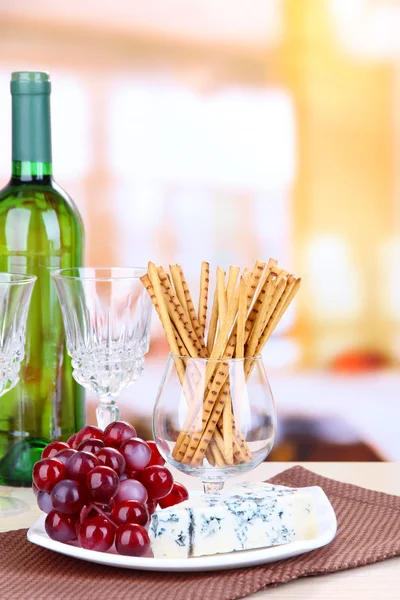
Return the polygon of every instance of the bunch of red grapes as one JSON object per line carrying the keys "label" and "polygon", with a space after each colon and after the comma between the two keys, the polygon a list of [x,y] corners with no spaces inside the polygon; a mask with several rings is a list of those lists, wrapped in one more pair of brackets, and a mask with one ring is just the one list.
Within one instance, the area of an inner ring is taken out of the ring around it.
{"label": "bunch of red grapes", "polygon": [[45,529],[50,538],[63,542],[77,541],[82,548],[105,552],[115,544],[116,551],[121,554],[133,556],[143,556],[151,546],[147,530],[152,514],[158,505],[163,508],[188,500],[188,491],[182,484],[175,482],[154,442],[146,442],[137,437],[135,428],[127,422],[115,421],[103,431],[96,426],[86,426],[64,442],[50,442],[43,451],[41,460],[35,463],[33,470],[33,487],[40,509],[46,512]]}

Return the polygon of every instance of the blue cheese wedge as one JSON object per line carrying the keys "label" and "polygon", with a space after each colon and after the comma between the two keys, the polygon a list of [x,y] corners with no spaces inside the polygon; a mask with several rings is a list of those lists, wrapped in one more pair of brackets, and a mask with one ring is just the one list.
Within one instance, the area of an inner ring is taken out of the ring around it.
{"label": "blue cheese wedge", "polygon": [[318,530],[313,496],[309,492],[291,488],[262,483],[236,485],[230,490],[217,495],[200,495],[175,506],[156,511],[152,516],[149,532],[154,558],[183,558],[231,552],[285,544],[298,540],[314,539]]}

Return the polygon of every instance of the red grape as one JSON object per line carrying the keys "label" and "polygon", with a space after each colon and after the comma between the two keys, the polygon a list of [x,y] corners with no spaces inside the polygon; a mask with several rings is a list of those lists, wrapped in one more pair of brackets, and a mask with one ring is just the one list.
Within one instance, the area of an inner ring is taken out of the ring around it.
{"label": "red grape", "polygon": [[43,450],[41,456],[42,460],[44,458],[50,458],[54,457],[57,453],[64,449],[68,449],[70,448],[68,444],[68,443],[60,441],[53,441],[48,444]]}
{"label": "red grape", "polygon": [[77,447],[76,441],[77,433],[76,433],[72,435],[67,439],[67,444],[68,444],[70,448],[74,449],[78,448]]}
{"label": "red grape", "polygon": [[87,491],[79,482],[68,479],[61,481],[55,485],[51,493],[51,499],[53,508],[65,514],[74,514],[79,512],[85,504],[87,504],[89,500],[89,495]]}
{"label": "red grape", "polygon": [[77,450],[79,451],[83,451],[95,454],[96,452],[105,446],[104,442],[101,440],[93,438],[94,439],[86,439],[84,440],[78,445]]}
{"label": "red grape", "polygon": [[76,536],[76,525],[78,520],[78,516],[67,515],[53,509],[47,516],[45,520],[45,529],[47,534],[51,539],[63,542],[67,542],[73,540]]}
{"label": "red grape", "polygon": [[149,462],[147,466],[157,465],[162,466],[166,463],[164,459],[158,450],[156,443],[153,441],[146,441],[146,443],[149,447],[151,451],[151,457]]}
{"label": "red grape", "polygon": [[146,506],[148,510],[150,517],[156,511],[157,505],[157,501],[154,500],[149,498],[146,503]]}
{"label": "red grape", "polygon": [[142,556],[146,553],[150,546],[150,540],[146,529],[140,525],[129,523],[118,526],[116,533],[115,540],[116,551],[120,554],[131,556]]}
{"label": "red grape", "polygon": [[133,523],[144,526],[148,524],[150,519],[148,510],[144,504],[134,500],[125,500],[115,505],[111,512],[111,518],[116,524]]}
{"label": "red grape", "polygon": [[123,442],[137,435],[136,431],[134,427],[128,423],[124,421],[116,421],[109,424],[104,431],[104,436],[103,438],[107,446],[119,448]]}
{"label": "red grape", "polygon": [[158,465],[154,465],[145,468],[138,476],[139,481],[146,487],[149,495],[152,499],[158,500],[164,497],[170,493],[174,484],[172,473],[166,468]]}
{"label": "red grape", "polygon": [[125,500],[136,500],[145,504],[148,498],[148,494],[146,488],[138,481],[129,479],[125,479],[127,480],[120,481],[120,485],[117,494],[113,498],[113,505],[117,504]]}
{"label": "red grape", "polygon": [[61,461],[55,458],[45,458],[35,463],[33,469],[33,481],[40,491],[50,492],[57,483],[66,477],[67,472],[66,467]]}
{"label": "red grape", "polygon": [[52,502],[51,498],[51,494],[47,492],[39,491],[37,498],[37,503],[39,507],[43,512],[48,513],[54,508]]}
{"label": "red grape", "polygon": [[78,539],[81,547],[86,549],[104,552],[110,549],[114,542],[115,532],[115,528],[109,520],[99,515],[88,519],[81,523],[78,529]]}
{"label": "red grape", "polygon": [[97,451],[96,455],[100,462],[101,463],[115,470],[120,477],[125,471],[125,460],[121,453],[117,449],[110,447],[104,447]]}
{"label": "red grape", "polygon": [[173,485],[172,489],[168,495],[159,500],[159,504],[162,509],[175,505],[188,500],[189,496],[188,490],[181,483],[175,482]]}
{"label": "red grape", "polygon": [[69,459],[72,455],[76,454],[77,450],[70,448],[66,448],[68,449],[62,450],[55,455],[55,457],[66,465]]}
{"label": "red grape", "polygon": [[66,465],[68,478],[79,482],[84,484],[85,482],[86,474],[95,467],[98,466],[99,462],[98,458],[94,455],[87,452],[78,451],[70,457]]}
{"label": "red grape", "polygon": [[91,425],[87,425],[81,429],[76,435],[75,443],[77,448],[81,442],[88,439],[95,439],[104,440],[104,435],[103,431],[99,428]]}
{"label": "red grape", "polygon": [[79,514],[79,522],[82,523],[88,518],[90,518],[98,515],[99,514],[96,509],[96,506],[93,504],[89,504],[83,506]]}
{"label": "red grape", "polygon": [[92,469],[86,476],[86,485],[94,501],[97,502],[107,504],[116,493],[120,484],[118,474],[112,469],[104,465],[100,465]]}
{"label": "red grape", "polygon": [[144,469],[149,463],[151,456],[151,450],[145,442],[139,438],[130,438],[121,445],[120,450],[121,453],[125,459],[126,463],[126,471],[139,471]]}

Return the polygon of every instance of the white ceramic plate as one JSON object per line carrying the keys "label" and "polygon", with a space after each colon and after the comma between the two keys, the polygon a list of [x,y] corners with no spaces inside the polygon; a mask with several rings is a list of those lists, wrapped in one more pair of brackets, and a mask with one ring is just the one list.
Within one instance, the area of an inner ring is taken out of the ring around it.
{"label": "white ceramic plate", "polygon": [[158,559],[151,557],[130,557],[111,552],[104,553],[88,550],[69,544],[58,542],[49,538],[45,531],[44,526],[45,515],[42,515],[28,531],[27,537],[30,542],[62,554],[88,561],[111,566],[133,569],[156,571],[179,572],[210,571],[254,566],[296,556],[324,546],[331,542],[335,536],[337,528],[337,522],[333,508],[323,490],[319,487],[301,488],[312,493],[315,498],[318,524],[318,533],[315,538],[305,541],[298,541],[283,545],[252,550],[184,559]]}

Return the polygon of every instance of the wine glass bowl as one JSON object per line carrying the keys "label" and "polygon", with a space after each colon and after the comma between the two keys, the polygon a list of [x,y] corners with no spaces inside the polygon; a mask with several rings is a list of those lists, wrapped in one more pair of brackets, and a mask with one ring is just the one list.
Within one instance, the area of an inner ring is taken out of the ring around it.
{"label": "wine glass bowl", "polygon": [[57,289],[65,326],[68,352],[72,359],[73,375],[76,381],[86,388],[90,389],[97,395],[99,402],[96,412],[98,425],[103,429],[111,422],[119,419],[119,412],[116,401],[120,393],[144,372],[144,356],[149,348],[151,312],[152,304],[139,278],[147,272],[145,268],[104,267],[102,268],[81,268],[61,269],[52,273]]}
{"label": "wine glass bowl", "polygon": [[19,380],[20,364],[24,357],[26,323],[31,295],[36,278],[35,276],[6,273],[0,273],[0,397],[15,386]]}
{"label": "wine glass bowl", "polygon": [[[19,380],[20,364],[24,357],[24,353],[26,326],[28,312],[33,288],[36,280],[36,276],[7,273],[1,272],[0,277],[0,402],[2,396],[16,386]],[[0,496],[0,517],[21,513],[26,509],[26,504],[16,498]],[[7,457],[2,460],[6,461]]]}
{"label": "wine glass bowl", "polygon": [[245,473],[253,469],[264,460],[273,447],[276,427],[275,404],[261,357],[210,361],[209,359],[184,357],[170,354],[156,400],[153,415],[153,435],[159,451],[170,464],[186,474],[198,477],[202,480],[205,492],[221,490],[227,478]]}

